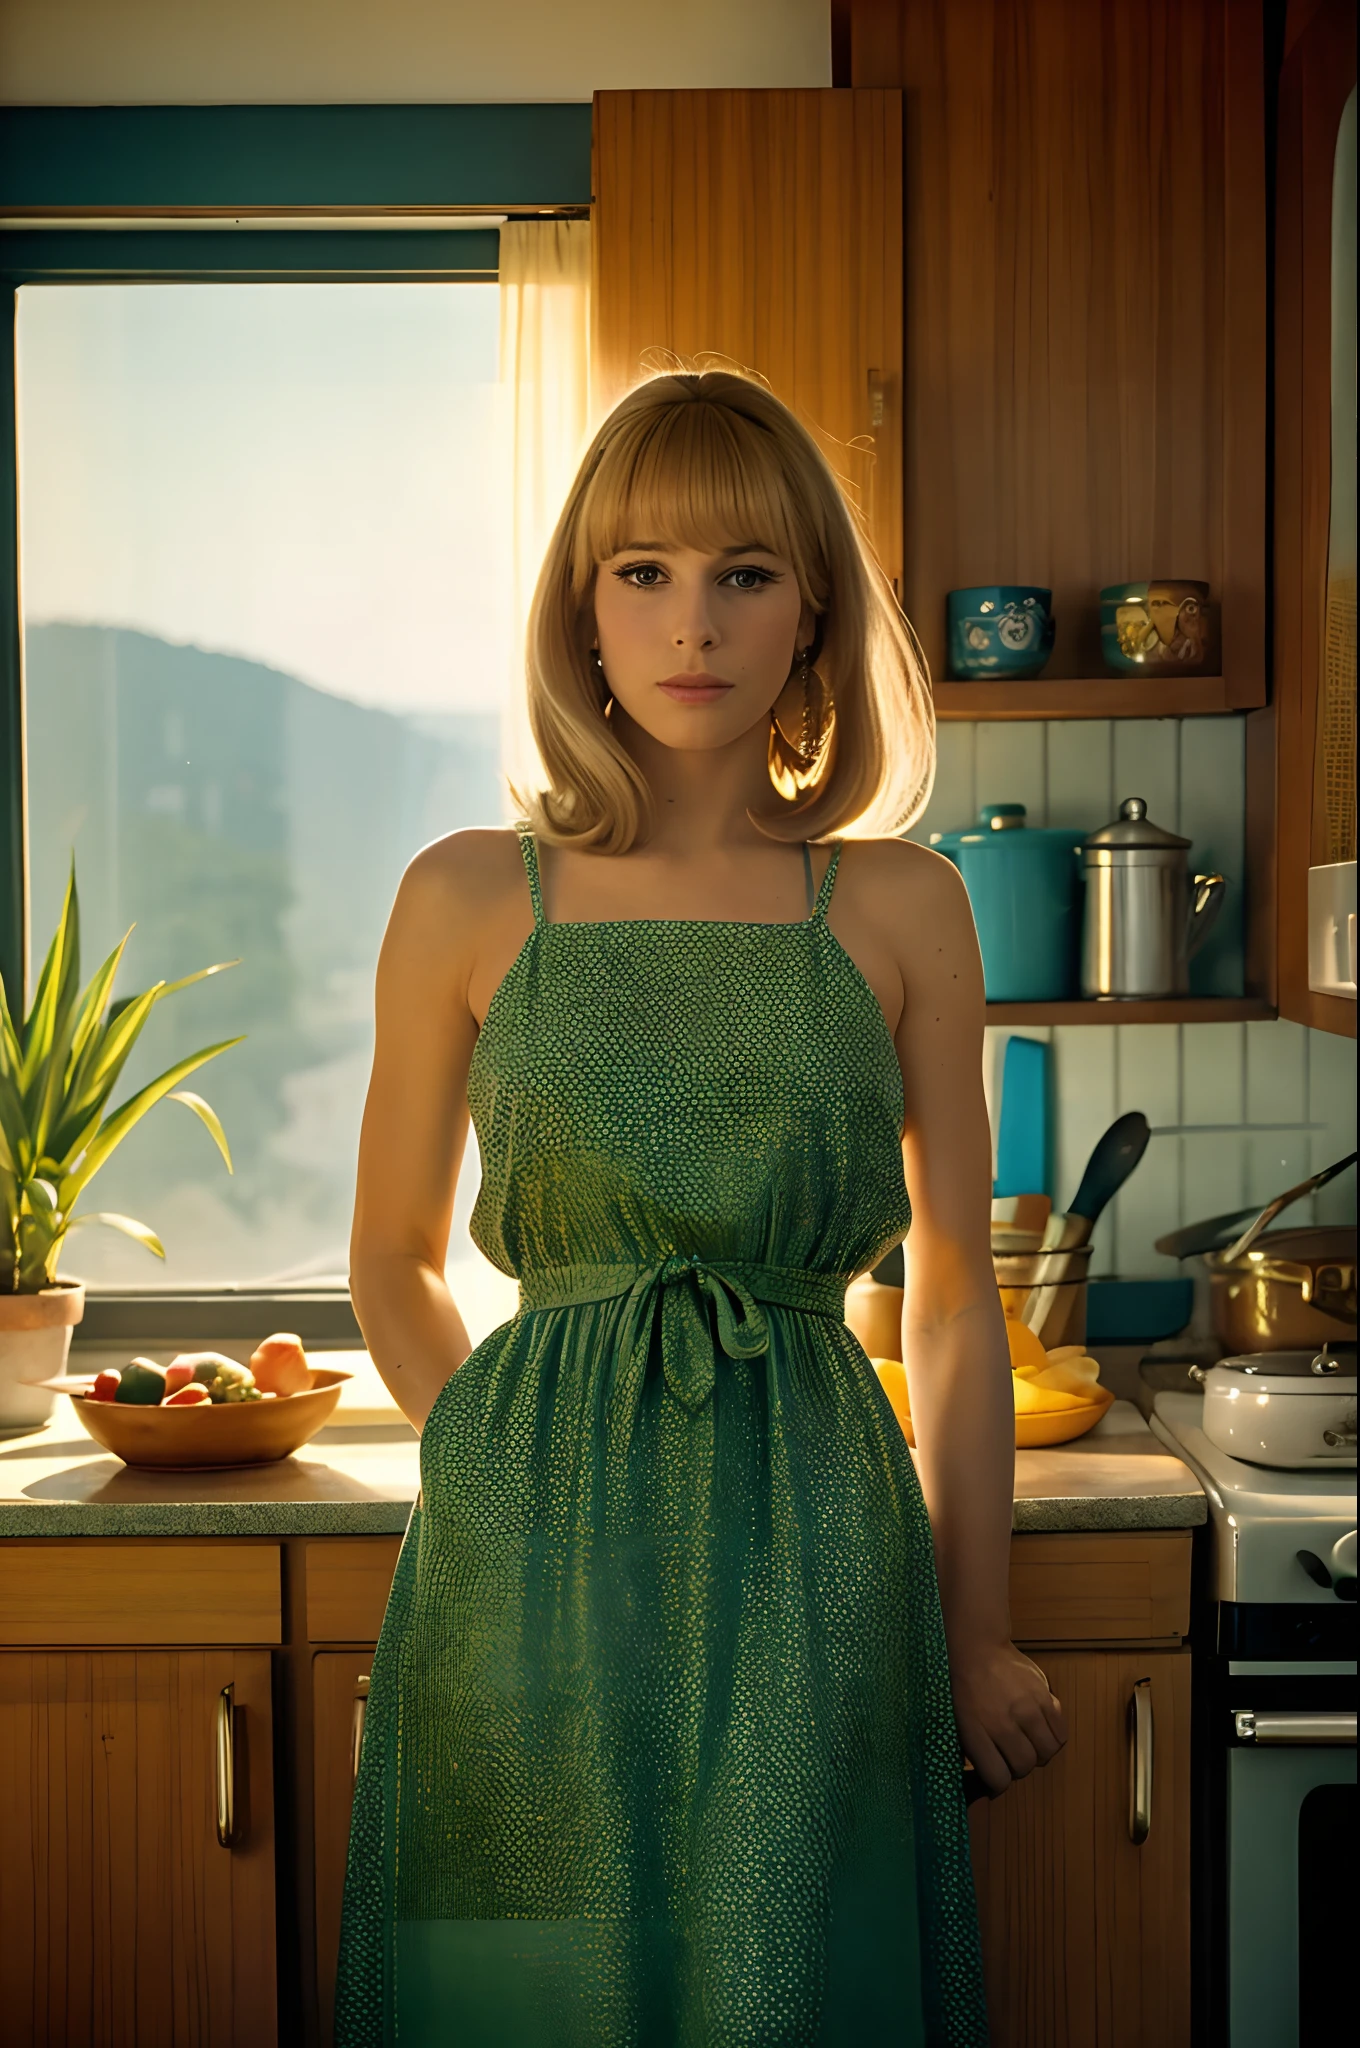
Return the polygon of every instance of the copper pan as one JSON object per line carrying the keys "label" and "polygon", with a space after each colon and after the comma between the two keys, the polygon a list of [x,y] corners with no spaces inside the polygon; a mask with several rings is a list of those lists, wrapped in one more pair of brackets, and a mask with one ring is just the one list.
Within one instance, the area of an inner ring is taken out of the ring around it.
{"label": "copper pan", "polygon": [[1311,1227],[1264,1232],[1234,1259],[1221,1252],[1206,1253],[1203,1260],[1210,1273],[1210,1302],[1213,1333],[1229,1355],[1312,1348],[1355,1341],[1357,1314],[1357,1233],[1354,1225]]}

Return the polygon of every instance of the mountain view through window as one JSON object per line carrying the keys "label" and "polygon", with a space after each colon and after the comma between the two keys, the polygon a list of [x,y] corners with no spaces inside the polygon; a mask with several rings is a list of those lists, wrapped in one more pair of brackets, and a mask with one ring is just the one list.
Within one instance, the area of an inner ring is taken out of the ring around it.
{"label": "mountain view through window", "polygon": [[[80,897],[83,979],[134,925],[117,991],[124,994],[224,959],[241,965],[157,1006],[117,1095],[121,1099],[187,1051],[244,1032],[245,1042],[199,1070],[190,1082],[222,1116],[236,1167],[229,1178],[204,1128],[181,1106],[159,1104],[114,1154],[86,1205],[136,1216],[162,1237],[166,1264],[114,1232],[90,1227],[72,1236],[62,1270],[105,1288],[339,1283],[345,1275],[357,1137],[371,1050],[373,973],[383,928],[403,867],[424,843],[460,826],[506,822],[500,724],[513,664],[495,285],[25,287],[19,313],[20,496],[33,972],[54,927],[73,854]],[[474,1149],[461,1175],[449,1275],[473,1333],[508,1314],[514,1289],[479,1258],[465,1231],[478,1176]]]}

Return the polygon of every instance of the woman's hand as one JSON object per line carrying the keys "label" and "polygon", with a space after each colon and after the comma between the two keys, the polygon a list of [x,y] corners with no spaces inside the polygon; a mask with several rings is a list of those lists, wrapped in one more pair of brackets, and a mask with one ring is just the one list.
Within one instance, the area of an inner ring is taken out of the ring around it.
{"label": "woman's hand", "polygon": [[1008,1641],[984,1646],[951,1657],[951,1678],[957,1726],[963,1751],[992,1798],[1002,1794],[1010,1784],[1050,1761],[1066,1743],[1067,1731],[1063,1710],[1038,1666]]}

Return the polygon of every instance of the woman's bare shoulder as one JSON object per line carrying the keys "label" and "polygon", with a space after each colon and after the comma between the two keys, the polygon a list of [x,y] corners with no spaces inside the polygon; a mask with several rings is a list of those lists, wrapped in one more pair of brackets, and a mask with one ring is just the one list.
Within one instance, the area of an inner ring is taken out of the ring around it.
{"label": "woman's bare shoulder", "polygon": [[527,880],[517,832],[510,828],[469,827],[457,830],[427,844],[408,864],[400,890],[418,901],[457,910],[463,920],[499,914],[512,896],[523,895],[527,903]]}
{"label": "woman's bare shoulder", "polygon": [[938,853],[909,840],[892,836],[850,841],[845,862],[849,883],[858,901],[883,921],[885,930],[916,922],[924,914],[942,916],[952,924],[962,919],[971,932],[971,912],[962,879],[954,865]]}
{"label": "woman's bare shoulder", "polygon": [[958,869],[941,855],[906,839],[882,838],[855,842],[849,853],[856,911],[871,923],[877,942],[890,952],[900,972],[909,1015],[925,994],[952,1009],[957,1001],[967,1009],[980,994],[981,983],[976,932],[969,899]]}

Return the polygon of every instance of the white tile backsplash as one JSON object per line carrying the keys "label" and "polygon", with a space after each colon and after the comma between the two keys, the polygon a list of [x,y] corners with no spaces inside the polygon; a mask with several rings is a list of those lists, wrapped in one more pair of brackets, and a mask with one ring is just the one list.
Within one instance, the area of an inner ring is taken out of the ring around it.
{"label": "white tile backsplash", "polygon": [[1114,813],[1124,799],[1138,795],[1145,800],[1148,818],[1166,830],[1177,831],[1180,807],[1179,720],[1122,720],[1114,723]]}
{"label": "white tile backsplash", "polygon": [[1245,1072],[1246,1054],[1245,1025],[1239,1022],[1200,1025],[1182,1034],[1182,1121],[1188,1125],[1241,1125],[1246,1119]]}
{"label": "white tile backsplash", "polygon": [[1026,806],[1028,824],[1041,826],[1047,823],[1048,809],[1047,770],[1047,724],[1038,722],[984,722],[977,724],[975,783],[977,805],[1017,802]]}
{"label": "white tile backsplash", "polygon": [[1048,825],[1093,832],[1111,821],[1116,813],[1113,782],[1113,724],[1106,720],[1052,721],[1047,731],[1048,775]]}
{"label": "white tile backsplash", "polygon": [[[1356,1071],[1354,1043],[1283,1021],[1181,1026],[1081,1026],[1025,1031],[1052,1041],[1055,1094],[1053,1199],[1063,1204],[1073,1196],[1092,1146],[1118,1113],[1142,1108],[1156,1132],[1143,1162],[1098,1227],[1093,1271],[1136,1277],[1170,1269],[1151,1248],[1154,1238],[1183,1224],[1269,1198],[1355,1147]],[[1229,882],[1225,911],[1191,970],[1194,993],[1232,995],[1243,990],[1244,724],[1238,717],[1172,720],[951,723],[939,727],[939,765],[932,805],[910,836],[919,840],[972,823],[981,802],[1025,802],[1030,824],[1094,829],[1112,819],[1123,797],[1143,795],[1153,820],[1190,838],[1192,870],[1222,872]],[[1352,1221],[1357,1213],[1354,1169],[1290,1215],[1290,1221]],[[987,1031],[985,1078],[994,1131],[1006,1029]]]}
{"label": "white tile backsplash", "polygon": [[[1279,1020],[1240,1025],[1026,1027],[1024,1035],[1048,1039],[1053,1046],[1055,1203],[1072,1200],[1093,1145],[1118,1115],[1140,1108],[1154,1127],[1143,1161],[1096,1228],[1094,1274],[1148,1277],[1176,1269],[1152,1248],[1154,1239],[1184,1224],[1266,1201],[1355,1147],[1356,1083],[1352,1043]],[[1288,1212],[1290,1223],[1354,1221],[1357,1182],[1352,1168],[1318,1196]],[[993,1026],[986,1032],[985,1073],[989,1108],[996,1131],[1004,1046],[1011,1031]],[[1248,1048],[1253,1081],[1248,1104]]]}

